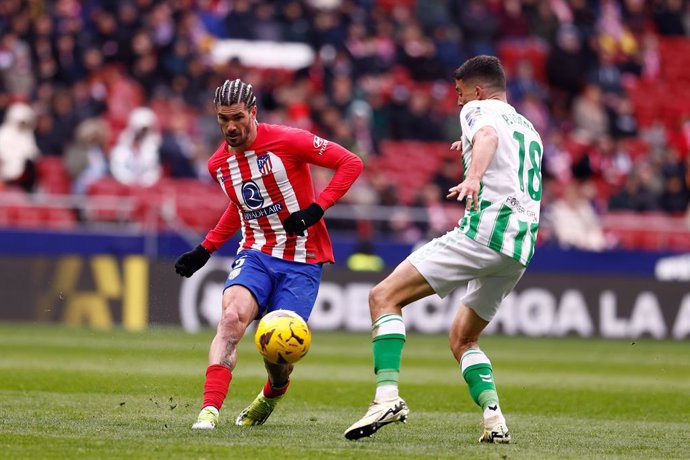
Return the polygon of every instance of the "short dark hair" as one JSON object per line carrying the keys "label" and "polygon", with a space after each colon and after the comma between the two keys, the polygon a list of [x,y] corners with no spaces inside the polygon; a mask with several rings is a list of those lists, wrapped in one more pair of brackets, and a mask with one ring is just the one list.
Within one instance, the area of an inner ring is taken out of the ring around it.
{"label": "short dark hair", "polygon": [[506,81],[505,72],[499,59],[494,56],[481,55],[470,58],[466,61],[453,73],[456,80],[461,80],[465,81],[478,80],[496,89],[506,91]]}
{"label": "short dark hair", "polygon": [[228,106],[240,103],[245,103],[247,110],[255,105],[256,105],[256,97],[253,92],[252,85],[244,82],[238,78],[232,81],[227,80],[220,86],[216,88],[213,101],[215,105],[223,105]]}

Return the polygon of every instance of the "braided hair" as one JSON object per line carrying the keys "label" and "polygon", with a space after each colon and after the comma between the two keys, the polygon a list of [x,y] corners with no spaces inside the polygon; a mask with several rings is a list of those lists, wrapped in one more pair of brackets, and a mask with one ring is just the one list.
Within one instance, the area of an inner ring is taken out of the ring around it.
{"label": "braided hair", "polygon": [[240,103],[244,103],[248,109],[256,105],[256,97],[253,92],[252,85],[244,82],[238,78],[232,81],[227,80],[220,86],[216,88],[213,100],[214,104],[228,106]]}

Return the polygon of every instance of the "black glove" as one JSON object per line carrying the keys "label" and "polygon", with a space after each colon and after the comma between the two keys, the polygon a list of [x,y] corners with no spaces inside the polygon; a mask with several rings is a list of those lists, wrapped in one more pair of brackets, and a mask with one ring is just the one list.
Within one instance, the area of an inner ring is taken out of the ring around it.
{"label": "black glove", "polygon": [[189,278],[208,261],[211,255],[205,247],[198,245],[191,251],[184,253],[176,260],[175,267],[175,271],[180,275]]}
{"label": "black glove", "polygon": [[304,230],[318,222],[324,214],[324,210],[316,203],[312,203],[306,208],[295,212],[291,214],[283,221],[283,225],[286,231],[289,236],[295,235],[304,236]]}

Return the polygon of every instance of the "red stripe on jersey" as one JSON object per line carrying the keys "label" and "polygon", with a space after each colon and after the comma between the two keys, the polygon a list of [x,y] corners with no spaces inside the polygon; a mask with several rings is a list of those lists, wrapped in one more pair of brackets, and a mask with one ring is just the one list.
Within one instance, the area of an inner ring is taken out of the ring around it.
{"label": "red stripe on jersey", "polygon": [[[277,203],[284,202],[284,197],[280,190],[280,188],[277,183],[274,173],[270,173],[262,177],[266,189],[273,203]],[[289,236],[286,235],[287,237],[284,247],[283,258],[285,260],[294,260],[295,258],[297,235]],[[290,211],[285,206],[278,214],[280,221],[282,222],[290,215]]]}
{"label": "red stripe on jersey", "polygon": [[[276,246],[277,238],[268,218],[264,216],[257,219],[257,222],[265,238],[265,244],[260,248],[261,252],[272,255],[272,248]],[[247,157],[244,153],[236,155],[236,156],[243,183],[252,179],[252,174]],[[246,241],[244,247],[249,248],[256,243],[254,237],[252,242]],[[245,218],[246,225],[250,226],[250,220]]]}

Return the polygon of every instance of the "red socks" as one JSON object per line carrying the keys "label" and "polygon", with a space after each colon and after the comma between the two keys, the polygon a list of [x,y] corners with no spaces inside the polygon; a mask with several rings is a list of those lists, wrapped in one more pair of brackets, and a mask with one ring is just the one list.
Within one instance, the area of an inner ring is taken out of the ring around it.
{"label": "red socks", "polygon": [[[212,406],[219,410],[223,404],[227,394],[230,383],[232,379],[232,372],[227,368],[218,364],[208,366],[206,373],[206,379],[204,384],[203,407]],[[268,378],[262,392],[266,398],[275,398],[285,394],[289,386],[289,380],[283,387],[277,388],[272,387]]]}
{"label": "red socks", "polygon": [[206,373],[206,378],[204,388],[203,407],[212,406],[219,410],[223,404],[227,394],[230,383],[232,379],[232,372],[227,368],[218,364],[208,366]]}
{"label": "red socks", "polygon": [[271,386],[270,380],[268,378],[263,390],[263,395],[267,398],[275,398],[284,394],[285,394],[289,386],[289,380],[284,386],[279,388],[275,388]]}

